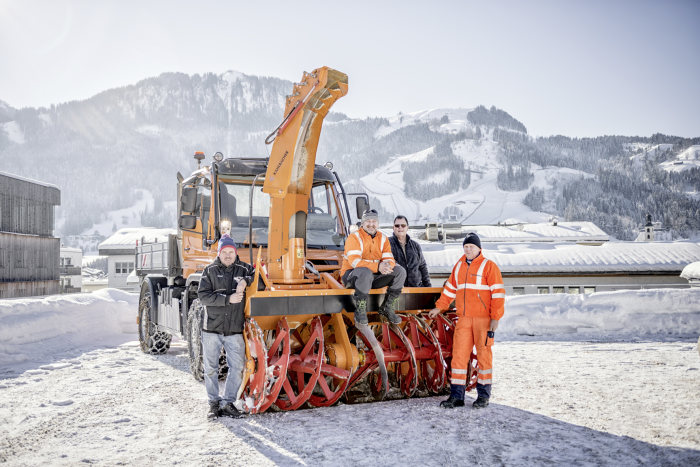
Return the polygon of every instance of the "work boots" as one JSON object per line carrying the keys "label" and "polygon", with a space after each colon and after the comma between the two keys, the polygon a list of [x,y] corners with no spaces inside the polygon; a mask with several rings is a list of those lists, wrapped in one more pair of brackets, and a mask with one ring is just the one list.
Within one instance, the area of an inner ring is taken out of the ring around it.
{"label": "work boots", "polygon": [[443,401],[440,402],[440,407],[447,408],[451,409],[457,407],[463,407],[465,404],[463,399],[457,399],[450,396],[447,400]]}
{"label": "work boots", "polygon": [[221,410],[220,408],[219,401],[210,401],[209,404],[209,410],[207,414],[207,418],[210,419],[218,418],[221,414]]}
{"label": "work boots", "polygon": [[360,299],[354,296],[355,312],[354,310],[355,324],[368,325],[367,310],[368,299]]}
{"label": "work boots", "polygon": [[384,302],[381,306],[379,310],[379,314],[385,317],[389,322],[393,324],[398,324],[402,322],[401,317],[396,314],[395,311],[399,305],[399,299],[398,295],[387,294]]}
{"label": "work boots", "polygon": [[221,415],[230,417],[235,418],[239,418],[243,416],[243,414],[235,407],[233,403],[229,402],[222,407],[221,411]]}
{"label": "work boots", "polygon": [[464,399],[466,387],[462,385],[451,384],[451,388],[450,395],[448,399],[440,403],[440,407],[447,408],[451,409],[457,407],[461,407],[465,406]]}
{"label": "work boots", "polygon": [[479,396],[472,404],[473,408],[478,408],[476,409],[488,407],[489,403],[489,399],[484,397]]}

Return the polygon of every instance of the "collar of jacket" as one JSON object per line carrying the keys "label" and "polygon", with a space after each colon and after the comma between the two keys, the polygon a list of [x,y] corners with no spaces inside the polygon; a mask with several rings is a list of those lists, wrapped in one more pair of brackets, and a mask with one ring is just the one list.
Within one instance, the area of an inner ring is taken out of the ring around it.
{"label": "collar of jacket", "polygon": [[466,264],[470,265],[474,263],[480,263],[484,258],[481,251],[480,251],[478,255],[473,260],[469,261],[467,260],[466,255],[465,253],[462,258],[462,259]]}
{"label": "collar of jacket", "polygon": [[217,266],[222,267],[228,269],[233,267],[237,265],[240,261],[239,257],[237,256],[235,261],[230,265],[229,266],[225,266],[221,261],[219,257],[217,256],[214,262]]}
{"label": "collar of jacket", "polygon": [[374,239],[378,237],[381,238],[381,234],[382,236],[384,234],[379,230],[377,230],[374,236],[370,235],[369,233],[364,230],[364,228],[360,228],[358,231],[360,234],[361,235],[365,237],[370,239]]}
{"label": "collar of jacket", "polygon": [[[409,243],[411,239],[409,235],[407,233],[406,235],[406,239],[405,244],[409,244]],[[399,243],[401,243],[399,238],[394,234],[392,234],[392,237],[396,239]]]}

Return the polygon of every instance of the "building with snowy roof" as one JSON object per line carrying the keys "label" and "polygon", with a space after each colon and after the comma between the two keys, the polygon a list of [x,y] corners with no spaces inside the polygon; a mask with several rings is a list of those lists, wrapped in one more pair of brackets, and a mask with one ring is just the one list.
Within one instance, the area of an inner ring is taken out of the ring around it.
{"label": "building with snowy roof", "polygon": [[[558,222],[554,217],[550,222],[485,225],[435,224],[409,228],[409,235],[420,243],[428,266],[433,285],[440,286],[448,278],[453,266],[463,254],[462,241],[468,232],[476,232],[481,240],[485,257],[496,262],[502,272],[507,293],[514,294],[549,293],[584,293],[610,290],[661,287],[688,287],[688,281],[679,276],[686,265],[700,259],[700,244],[691,242],[673,242],[663,234],[664,230],[648,221],[645,227],[649,237],[636,242],[623,242],[611,241],[608,235],[592,222]],[[393,234],[390,227],[382,230],[388,235]]]}
{"label": "building with snowy roof", "polygon": [[[693,242],[607,242],[597,245],[557,242],[491,242],[482,240],[483,252],[485,257],[495,262],[501,269],[507,294],[553,293],[583,293],[624,289],[671,287],[688,287],[688,281],[681,277],[681,272],[689,264],[700,260],[700,244]],[[461,243],[453,244],[427,243],[421,243],[433,284],[439,286],[448,278],[454,265],[464,253]]]}
{"label": "building with snowy roof", "polygon": [[[409,233],[413,238],[446,243],[461,242],[468,232],[476,232],[482,241],[495,243],[508,242],[556,242],[590,244],[599,244],[609,241],[609,236],[592,222],[559,222],[555,218],[550,223],[529,223],[482,225],[441,224],[435,223],[426,224],[425,228],[410,229]],[[391,236],[391,227],[386,231]]]}
{"label": "building with snowy roof", "polygon": [[143,227],[139,228],[125,228],[118,230],[112,235],[98,245],[98,251],[99,255],[107,257],[107,271],[108,287],[121,288],[132,288],[132,286],[127,284],[127,278],[130,273],[135,267],[135,257],[137,244],[161,242],[167,241],[168,235],[178,233],[175,229],[168,228],[164,229],[160,229],[148,227]]}
{"label": "building with snowy roof", "polygon": [[81,292],[82,284],[82,250],[79,248],[61,246],[60,251],[59,267],[60,279],[60,293],[74,293]]}
{"label": "building with snowy roof", "polygon": [[55,206],[60,205],[60,190],[56,186],[6,173],[0,172],[0,298],[56,294],[59,289],[59,259],[60,239],[53,237]]}

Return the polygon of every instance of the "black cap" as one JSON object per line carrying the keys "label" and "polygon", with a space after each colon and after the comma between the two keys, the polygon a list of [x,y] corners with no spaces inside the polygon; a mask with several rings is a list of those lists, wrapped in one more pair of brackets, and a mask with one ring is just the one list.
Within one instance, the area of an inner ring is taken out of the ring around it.
{"label": "black cap", "polygon": [[374,209],[369,209],[364,211],[361,219],[362,221],[363,222],[369,219],[373,219],[378,221],[378,212]]}
{"label": "black cap", "polygon": [[463,246],[467,244],[473,244],[477,246],[477,247],[481,249],[481,242],[477,234],[473,232],[469,232],[471,233],[468,233],[463,242]]}

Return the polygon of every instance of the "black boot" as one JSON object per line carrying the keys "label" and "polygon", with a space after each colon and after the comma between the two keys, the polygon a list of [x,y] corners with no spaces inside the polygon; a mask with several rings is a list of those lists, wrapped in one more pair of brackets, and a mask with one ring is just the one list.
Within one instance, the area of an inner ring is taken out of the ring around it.
{"label": "black boot", "polygon": [[464,401],[465,389],[466,389],[464,385],[460,385],[452,384],[449,398],[446,400],[441,402],[440,405],[441,407],[446,408],[462,407],[465,405]]}
{"label": "black boot", "polygon": [[473,402],[472,406],[475,408],[484,408],[488,406],[491,392],[491,384],[485,384],[477,383],[476,387],[477,393],[477,399]]}
{"label": "black boot", "polygon": [[222,407],[221,411],[221,415],[226,416],[233,418],[239,418],[244,415],[235,407],[233,403],[229,402]]}
{"label": "black boot", "polygon": [[367,298],[361,299],[363,298],[352,297],[355,305],[354,318],[355,316],[355,323],[358,324],[364,325],[368,324],[367,311],[367,306],[368,302]]}
{"label": "black boot", "polygon": [[477,409],[487,407],[489,404],[489,399],[484,397],[479,396],[473,403],[472,406]]}
{"label": "black boot", "polygon": [[209,403],[209,410],[207,414],[207,418],[211,419],[218,418],[221,414],[221,410],[219,405],[219,401],[213,401]]}
{"label": "black boot", "polygon": [[447,408],[463,407],[465,404],[463,399],[457,399],[450,396],[447,400],[440,402],[440,407]]}
{"label": "black boot", "polygon": [[389,322],[393,324],[398,324],[402,322],[401,317],[396,314],[395,311],[399,305],[399,299],[398,295],[387,293],[385,300],[379,310],[379,314],[385,317]]}

